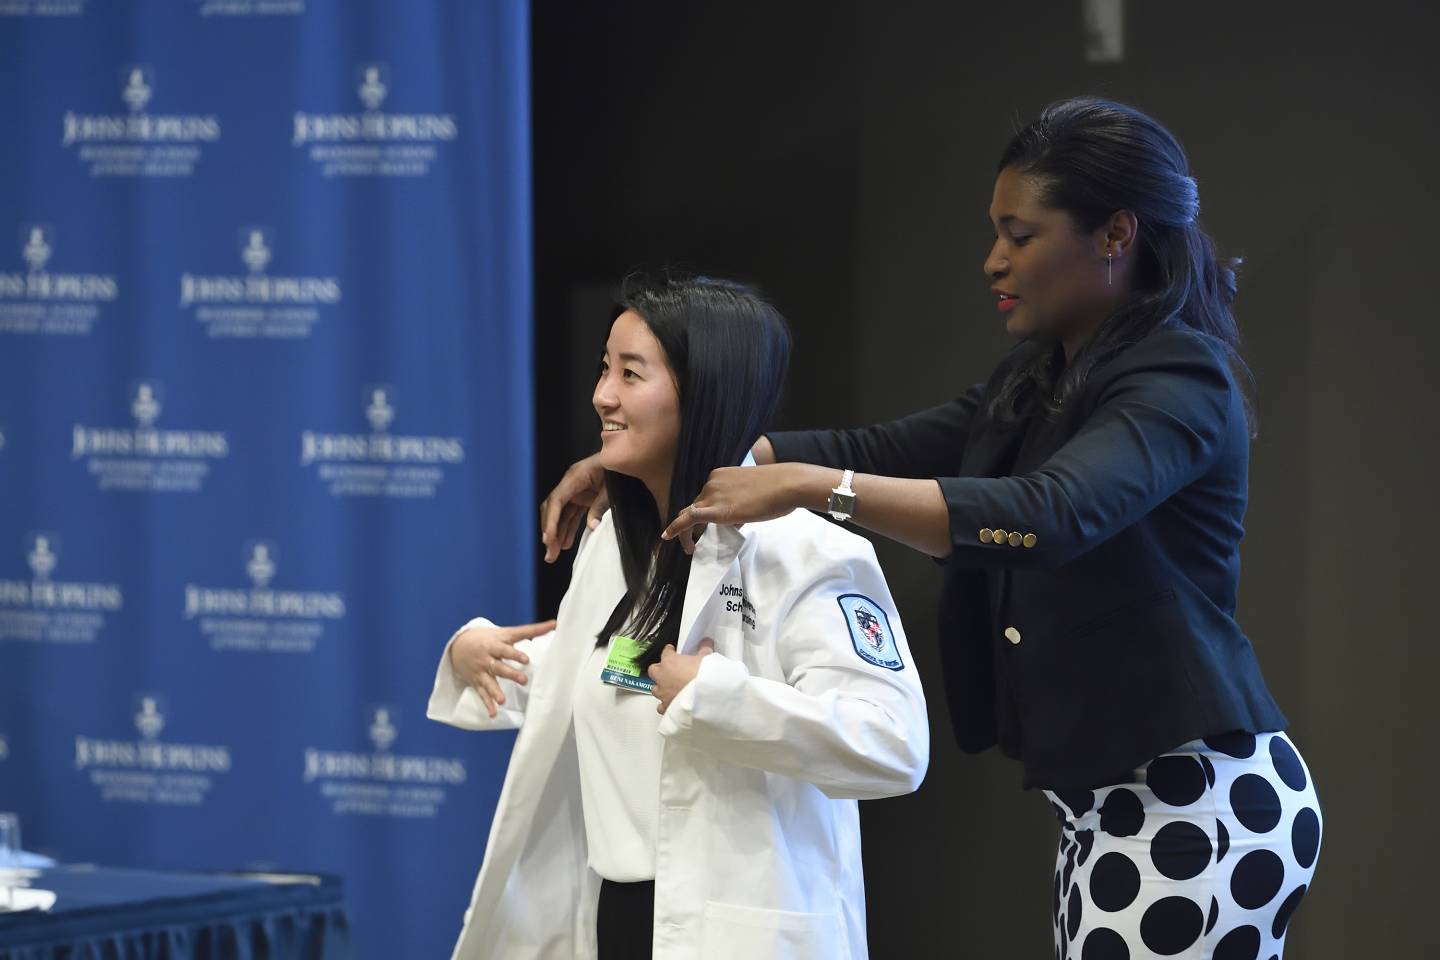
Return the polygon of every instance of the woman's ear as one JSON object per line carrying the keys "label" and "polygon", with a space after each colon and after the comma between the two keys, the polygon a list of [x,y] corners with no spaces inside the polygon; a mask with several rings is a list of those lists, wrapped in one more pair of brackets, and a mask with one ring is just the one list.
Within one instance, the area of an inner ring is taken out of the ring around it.
{"label": "woman's ear", "polygon": [[1096,232],[1096,240],[1101,258],[1111,255],[1118,259],[1126,255],[1137,238],[1139,226],[1137,217],[1130,210],[1121,210],[1114,213]]}

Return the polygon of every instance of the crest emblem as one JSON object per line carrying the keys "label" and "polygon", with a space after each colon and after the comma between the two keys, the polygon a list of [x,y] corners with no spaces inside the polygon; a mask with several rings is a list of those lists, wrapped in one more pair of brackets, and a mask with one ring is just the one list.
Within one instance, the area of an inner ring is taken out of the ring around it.
{"label": "crest emblem", "polygon": [[895,671],[903,669],[904,664],[899,651],[896,638],[884,608],[870,598],[856,594],[846,594],[839,597],[838,601],[856,653],[860,658],[873,665]]}
{"label": "crest emblem", "polygon": [[54,535],[47,533],[35,533],[29,539],[28,561],[35,579],[40,580],[47,580],[54,570],[58,561],[58,555]]}
{"label": "crest emblem", "polygon": [[366,109],[371,111],[378,110],[388,94],[388,87],[385,81],[385,75],[388,71],[383,64],[366,64],[361,67],[362,80],[357,89],[358,94]]}
{"label": "crest emblem", "polygon": [[392,746],[398,734],[397,730],[390,718],[390,710],[385,707],[379,707],[374,710],[373,720],[369,728],[369,736],[377,751],[385,752]]}
{"label": "crest emblem", "polygon": [[148,68],[141,66],[135,66],[128,70],[126,84],[122,92],[122,97],[131,110],[138,113],[144,109],[153,95],[153,90]]}
{"label": "crest emblem", "polygon": [[47,236],[46,228],[37,224],[29,228],[26,242],[22,249],[22,256],[32,272],[39,272],[43,270],[52,254],[52,247]]}
{"label": "crest emblem", "polygon": [[137,730],[145,740],[153,740],[157,738],[165,726],[165,717],[162,712],[157,698],[151,695],[142,695],[139,699],[137,712],[134,717]]}

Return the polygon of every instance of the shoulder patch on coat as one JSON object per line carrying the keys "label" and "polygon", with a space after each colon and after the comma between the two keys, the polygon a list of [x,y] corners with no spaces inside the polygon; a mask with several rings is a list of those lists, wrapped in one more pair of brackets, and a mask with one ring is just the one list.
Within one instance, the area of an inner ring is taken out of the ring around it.
{"label": "shoulder patch on coat", "polygon": [[855,652],[865,661],[883,668],[898,671],[905,668],[885,609],[870,598],[856,594],[846,594],[838,597],[838,602],[850,633]]}

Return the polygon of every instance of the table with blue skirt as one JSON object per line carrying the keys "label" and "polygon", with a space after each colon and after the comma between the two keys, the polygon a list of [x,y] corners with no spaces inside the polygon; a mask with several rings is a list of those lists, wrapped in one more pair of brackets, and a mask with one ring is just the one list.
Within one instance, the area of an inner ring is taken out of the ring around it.
{"label": "table with blue skirt", "polygon": [[350,936],[339,879],[325,876],[192,874],[79,866],[58,866],[39,871],[29,885],[55,892],[56,900],[51,910],[0,913],[0,960],[293,960],[346,960],[350,955]]}

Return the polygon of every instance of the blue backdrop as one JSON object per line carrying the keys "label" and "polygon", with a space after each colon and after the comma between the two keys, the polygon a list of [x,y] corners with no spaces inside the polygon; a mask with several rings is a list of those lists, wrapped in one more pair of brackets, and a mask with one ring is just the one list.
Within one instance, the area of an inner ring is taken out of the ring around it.
{"label": "blue backdrop", "polygon": [[528,10],[523,0],[154,0],[0,0],[0,810],[19,811],[27,847],[66,860],[193,869],[282,868],[342,873],[361,957],[448,956],[482,852],[511,739],[450,731],[423,718],[439,649],[454,626],[475,613],[517,623],[534,615],[528,110]]}

